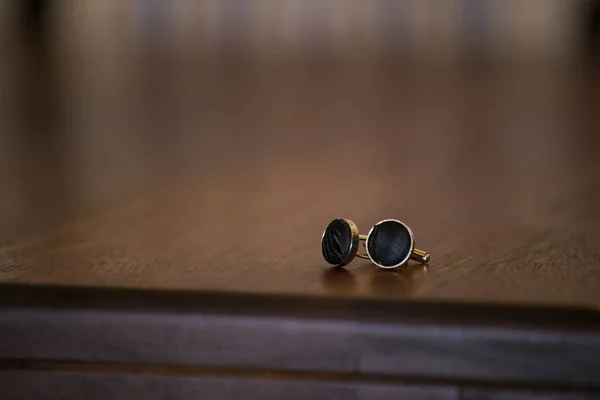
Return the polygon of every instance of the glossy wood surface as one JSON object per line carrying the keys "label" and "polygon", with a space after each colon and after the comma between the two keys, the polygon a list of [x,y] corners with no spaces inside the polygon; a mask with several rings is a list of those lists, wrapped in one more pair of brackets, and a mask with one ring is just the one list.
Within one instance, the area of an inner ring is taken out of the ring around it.
{"label": "glossy wood surface", "polygon": [[[59,51],[45,55],[5,46],[0,78],[0,282],[275,293],[424,300],[596,305],[600,299],[600,237],[599,80],[593,66],[532,61],[481,64],[425,65],[391,58],[352,58],[297,60],[197,56],[191,53],[153,55],[92,52],[84,54]],[[414,230],[417,246],[430,252],[433,260],[427,268],[413,266],[393,272],[378,270],[366,260],[357,259],[345,269],[330,269],[320,254],[320,235],[328,222],[337,217],[351,218],[365,234],[375,222],[389,217],[403,220]]]}

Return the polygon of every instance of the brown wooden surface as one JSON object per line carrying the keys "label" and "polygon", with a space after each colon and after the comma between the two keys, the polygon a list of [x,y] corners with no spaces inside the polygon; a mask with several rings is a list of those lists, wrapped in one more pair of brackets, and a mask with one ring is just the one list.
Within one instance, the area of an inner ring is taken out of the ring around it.
{"label": "brown wooden surface", "polygon": [[[474,68],[461,65],[425,68],[398,60],[276,61],[205,58],[188,55],[149,57],[102,53],[63,53],[33,57],[15,49],[3,49],[12,62],[2,62],[0,101],[0,282],[17,283],[208,290],[427,300],[433,299],[544,304],[598,304],[600,297],[600,166],[598,134],[600,130],[598,78],[591,67],[530,62],[495,64]],[[346,270],[330,269],[320,255],[320,236],[328,221],[339,216],[353,219],[364,233],[381,218],[398,218],[412,226],[418,246],[432,253],[431,265],[392,272],[376,270],[368,261],[356,259]]]}

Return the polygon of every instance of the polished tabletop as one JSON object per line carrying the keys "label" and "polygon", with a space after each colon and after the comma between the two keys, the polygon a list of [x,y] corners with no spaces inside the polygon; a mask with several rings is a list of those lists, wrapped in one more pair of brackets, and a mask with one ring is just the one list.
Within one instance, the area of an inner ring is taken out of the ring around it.
{"label": "polished tabletop", "polygon": [[[436,65],[383,57],[354,57],[301,59],[154,54],[35,52],[5,45],[0,77],[0,277],[1,283],[206,290],[371,298],[596,306],[600,301],[600,151],[599,79],[593,68],[582,64],[552,64],[538,59],[499,63]],[[391,217],[406,222],[414,232],[417,246],[433,256],[427,268],[414,264],[391,272],[378,269],[367,260],[356,259],[344,269],[330,267],[321,256],[320,237],[328,222],[339,217],[352,219],[364,234],[377,222]]]}

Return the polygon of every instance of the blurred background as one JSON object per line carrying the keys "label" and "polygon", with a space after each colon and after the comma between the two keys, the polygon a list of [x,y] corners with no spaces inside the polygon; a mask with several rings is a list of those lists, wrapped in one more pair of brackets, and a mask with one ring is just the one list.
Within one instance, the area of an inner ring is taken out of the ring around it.
{"label": "blurred background", "polygon": [[499,60],[508,57],[546,57],[547,61],[572,55],[585,47],[597,47],[598,6],[596,0],[533,0],[525,4],[516,0],[442,0],[376,0],[365,2],[358,0],[257,0],[246,2],[231,0],[180,0],[176,1],[142,0],[92,2],[69,0],[1,0],[1,8],[3,48],[16,38],[25,35],[30,41],[43,41],[64,51],[102,54],[105,58],[135,52],[204,54],[231,53],[250,55],[256,57],[281,56],[302,57],[313,53],[351,57],[400,54],[408,58],[444,62],[457,62],[468,54]]}
{"label": "blurred background", "polygon": [[[189,198],[189,210],[197,209],[196,229],[220,235],[217,225],[204,225],[209,214],[242,218],[260,229],[275,226],[282,216],[312,208],[313,219],[324,224],[336,215],[354,214],[359,219],[376,212],[397,214],[397,203],[409,217],[427,206],[431,212],[420,217],[422,225],[433,224],[426,237],[434,244],[446,236],[444,226],[460,226],[475,212],[467,198],[483,202],[487,211],[512,205],[510,217],[527,216],[529,222],[547,209],[542,206],[555,180],[563,171],[594,173],[590,162],[598,149],[598,83],[595,60],[600,52],[600,1],[592,0],[121,0],[0,0],[0,231],[3,244],[86,212],[151,191]],[[448,207],[435,207],[440,197]],[[301,215],[289,223],[302,225]]]}
{"label": "blurred background", "polygon": [[533,0],[524,4],[515,0],[442,0],[376,0],[365,2],[358,0],[258,0],[243,2],[233,0],[165,1],[154,0],[106,1],[100,4],[90,1],[60,0],[1,0],[3,44],[23,34],[32,40],[42,40],[72,52],[96,52],[115,54],[134,51],[214,53],[232,52],[266,56],[282,55],[297,56],[319,53],[343,55],[403,54],[407,57],[455,61],[469,51],[496,58],[521,56],[536,57],[563,56],[578,50],[578,41],[590,45],[597,40],[597,2],[593,0]]}

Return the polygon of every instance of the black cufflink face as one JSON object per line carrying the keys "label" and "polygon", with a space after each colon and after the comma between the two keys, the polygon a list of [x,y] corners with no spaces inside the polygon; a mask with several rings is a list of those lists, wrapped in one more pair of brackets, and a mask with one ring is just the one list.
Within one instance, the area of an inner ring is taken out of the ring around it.
{"label": "black cufflink face", "polygon": [[393,269],[405,264],[409,259],[413,253],[414,247],[414,236],[410,228],[400,221],[392,219],[388,219],[379,222],[372,228],[367,236],[366,245],[367,253],[372,262],[381,268],[388,269]]}
{"label": "black cufflink face", "polygon": [[[414,235],[410,228],[402,222],[394,219],[387,219],[379,222],[371,229],[368,235],[360,235],[357,227],[352,220],[339,218],[332,221],[324,231],[321,239],[322,251],[323,256],[328,263],[337,266],[344,266],[348,264],[356,257],[367,258],[380,268],[393,269],[405,265],[411,259],[423,264],[429,263],[431,257],[427,252],[414,248]],[[365,241],[366,254],[358,251],[360,241]]]}
{"label": "black cufflink face", "polygon": [[328,263],[337,266],[344,266],[351,262],[357,252],[359,244],[359,232],[357,227],[352,221],[345,219],[339,218],[334,220],[328,225],[323,234],[321,240],[323,256]]}

